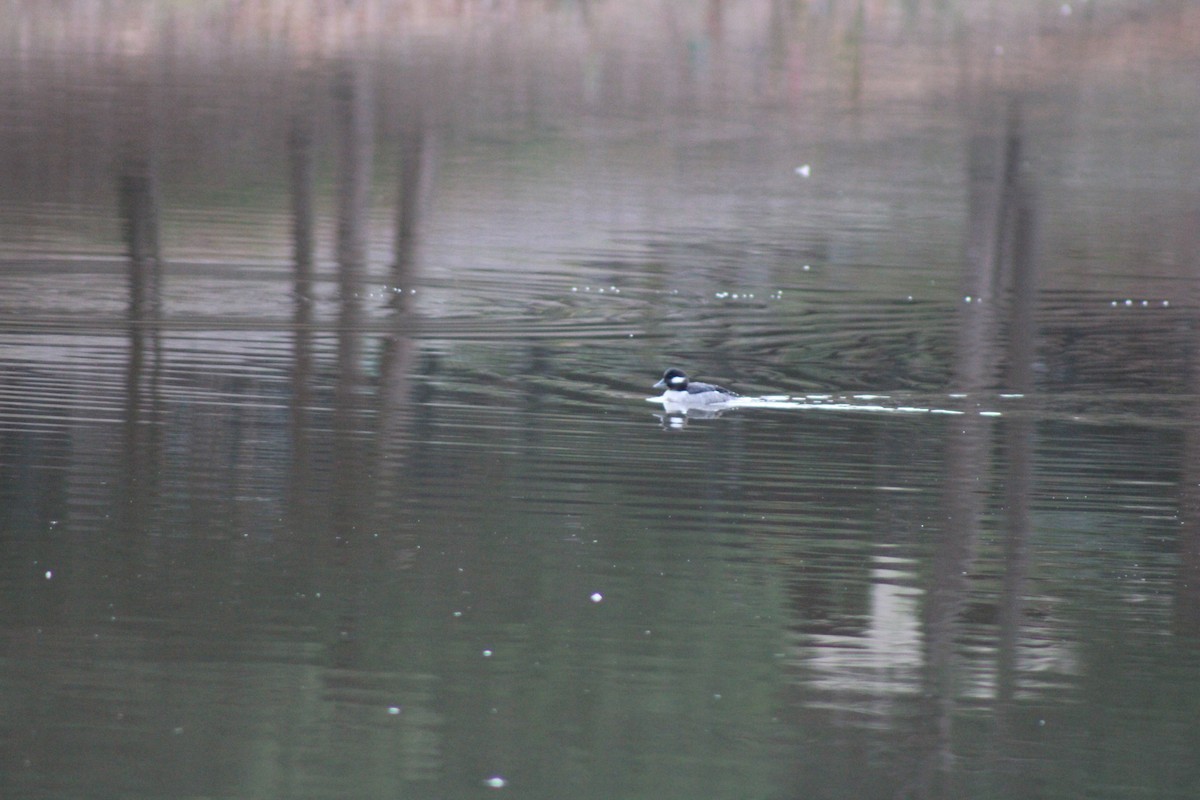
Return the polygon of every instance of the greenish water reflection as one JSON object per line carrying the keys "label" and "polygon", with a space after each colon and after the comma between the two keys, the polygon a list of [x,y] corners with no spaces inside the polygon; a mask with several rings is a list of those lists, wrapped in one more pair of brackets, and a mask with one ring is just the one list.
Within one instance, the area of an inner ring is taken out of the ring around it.
{"label": "greenish water reflection", "polygon": [[[510,18],[507,5],[444,18],[432,5],[375,2],[327,20],[300,3],[290,15],[176,6],[90,18],[87,4],[15,4],[24,31],[0,71],[15,100],[0,134],[0,579],[0,793],[5,797],[470,797],[675,797],[1196,796],[1200,679],[1200,456],[1196,382],[1194,51],[1195,12],[1173,5],[1053,13],[1014,3],[982,20],[971,4],[892,10],[765,2],[690,4],[565,4]],[[789,395],[805,402],[739,408],[712,419],[667,414],[644,401],[668,364],[753,395]]]}

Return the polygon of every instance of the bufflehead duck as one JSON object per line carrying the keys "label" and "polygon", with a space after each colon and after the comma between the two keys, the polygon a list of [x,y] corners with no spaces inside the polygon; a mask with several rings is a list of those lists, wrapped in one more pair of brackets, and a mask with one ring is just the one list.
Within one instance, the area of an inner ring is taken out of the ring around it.
{"label": "bufflehead duck", "polygon": [[652,388],[665,390],[662,399],[664,403],[685,406],[705,405],[728,402],[738,397],[736,393],[716,385],[690,381],[685,373],[678,369],[670,368],[665,371],[662,377]]}

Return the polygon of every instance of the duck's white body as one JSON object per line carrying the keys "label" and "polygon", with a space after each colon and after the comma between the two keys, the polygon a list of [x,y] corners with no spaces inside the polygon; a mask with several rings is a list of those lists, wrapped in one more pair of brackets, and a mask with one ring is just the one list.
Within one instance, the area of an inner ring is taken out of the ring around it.
{"label": "duck's white body", "polygon": [[654,386],[665,390],[660,399],[664,404],[682,407],[705,407],[727,403],[738,398],[737,394],[723,387],[711,384],[689,381],[685,373],[677,369],[668,369]]}

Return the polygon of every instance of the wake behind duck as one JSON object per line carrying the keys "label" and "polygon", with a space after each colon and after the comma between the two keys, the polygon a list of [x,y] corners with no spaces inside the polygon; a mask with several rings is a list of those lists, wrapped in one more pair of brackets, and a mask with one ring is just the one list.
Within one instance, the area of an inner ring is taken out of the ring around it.
{"label": "wake behind duck", "polygon": [[[645,398],[648,402],[661,403],[665,412],[700,417],[716,417],[729,410],[748,408],[775,409],[800,409],[859,412],[962,415],[967,412],[960,409],[942,408],[924,404],[913,404],[910,399],[897,398],[886,394],[864,394],[846,395],[818,394],[798,396],[784,395],[770,395],[754,397],[743,396],[721,386],[690,380],[682,370],[669,367],[653,388],[665,390],[661,396]],[[999,412],[977,410],[980,415],[999,416]]]}

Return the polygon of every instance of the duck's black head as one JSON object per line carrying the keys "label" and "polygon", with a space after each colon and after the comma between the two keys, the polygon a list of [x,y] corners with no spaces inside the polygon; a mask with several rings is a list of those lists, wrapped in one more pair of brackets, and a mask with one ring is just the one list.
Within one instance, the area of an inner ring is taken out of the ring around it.
{"label": "duck's black head", "polygon": [[688,384],[688,379],[686,374],[681,370],[674,368],[670,368],[665,371],[660,381],[654,384],[653,388],[666,389],[677,391],[686,391]]}

